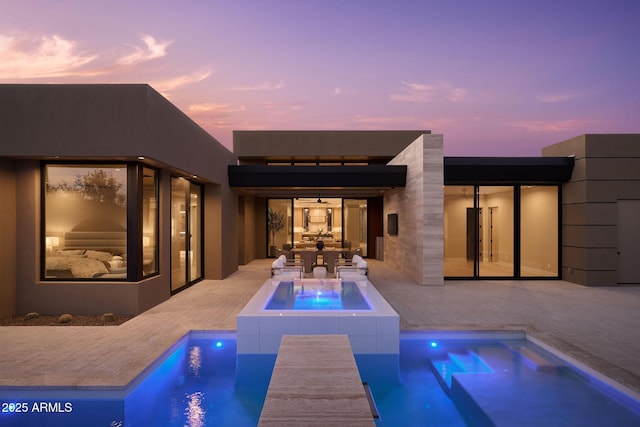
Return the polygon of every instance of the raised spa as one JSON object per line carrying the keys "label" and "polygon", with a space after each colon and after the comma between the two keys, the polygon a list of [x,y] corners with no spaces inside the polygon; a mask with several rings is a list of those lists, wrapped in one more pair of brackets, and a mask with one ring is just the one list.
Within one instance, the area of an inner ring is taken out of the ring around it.
{"label": "raised spa", "polygon": [[289,281],[267,280],[237,316],[237,350],[239,354],[277,354],[282,335],[345,334],[349,336],[351,347],[356,354],[397,354],[399,350],[399,316],[368,280],[312,279],[298,279]]}
{"label": "raised spa", "polygon": [[342,282],[325,280],[323,281],[315,281],[307,283],[303,281],[280,282],[264,309],[272,310],[370,310],[370,306],[364,298],[355,282]]}

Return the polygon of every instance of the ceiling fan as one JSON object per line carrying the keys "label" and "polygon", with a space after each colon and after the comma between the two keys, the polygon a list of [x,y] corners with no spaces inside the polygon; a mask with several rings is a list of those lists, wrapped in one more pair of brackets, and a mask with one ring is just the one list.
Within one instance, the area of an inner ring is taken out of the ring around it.
{"label": "ceiling fan", "polygon": [[328,204],[331,202],[324,200],[322,200],[321,197],[318,197],[317,200],[316,200],[309,198],[301,198],[297,199],[298,204],[299,203],[314,204]]}

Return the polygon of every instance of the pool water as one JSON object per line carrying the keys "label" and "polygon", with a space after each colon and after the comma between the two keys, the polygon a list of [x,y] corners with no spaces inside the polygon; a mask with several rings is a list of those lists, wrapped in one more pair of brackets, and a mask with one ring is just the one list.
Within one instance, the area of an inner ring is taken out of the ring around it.
{"label": "pool water", "polygon": [[125,399],[125,426],[199,426],[256,426],[266,394],[276,355],[242,355],[236,360],[236,341],[232,339],[203,339],[191,339],[181,346],[148,376]]}
{"label": "pool water", "polygon": [[334,280],[325,280],[321,281],[300,281],[280,282],[266,306],[265,310],[370,310],[370,306],[362,295],[357,285],[353,282],[342,282]]}
{"label": "pool water", "polygon": [[[369,385],[379,416],[376,426],[510,426],[571,425],[594,426],[640,426],[640,402],[570,366],[564,361],[524,339],[490,340],[432,340],[417,334],[401,333],[400,354],[360,354],[355,356],[362,380]],[[72,405],[73,411],[44,414],[30,413],[0,413],[0,426],[105,426],[109,427],[178,426],[200,427],[209,426],[257,426],[277,355],[236,355],[236,335],[227,333],[192,333],[155,364],[119,399],[112,396],[101,396],[99,391],[0,392],[0,401],[7,402],[10,394],[17,400],[32,404],[45,401]]]}

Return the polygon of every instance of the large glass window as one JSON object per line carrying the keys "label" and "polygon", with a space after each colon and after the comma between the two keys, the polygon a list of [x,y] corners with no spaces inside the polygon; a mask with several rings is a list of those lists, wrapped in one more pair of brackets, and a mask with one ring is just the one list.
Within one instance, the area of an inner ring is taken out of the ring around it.
{"label": "large glass window", "polygon": [[142,188],[142,237],[143,259],[143,275],[147,276],[158,272],[158,189],[157,172],[149,168],[143,167]]}
{"label": "large glass window", "polygon": [[123,164],[96,165],[88,164],[60,165],[50,164],[43,167],[44,213],[43,217],[44,245],[44,260],[43,277],[49,279],[111,280],[127,278],[127,166]]}
{"label": "large glass window", "polygon": [[559,238],[558,231],[559,227],[558,198],[558,186],[521,186],[521,193],[521,277],[558,277],[558,260]]}

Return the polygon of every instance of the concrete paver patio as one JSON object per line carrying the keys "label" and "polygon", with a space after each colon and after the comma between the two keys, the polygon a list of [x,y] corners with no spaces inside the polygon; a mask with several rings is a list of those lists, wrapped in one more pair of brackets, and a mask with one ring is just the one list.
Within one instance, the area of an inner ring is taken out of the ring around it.
{"label": "concrete paver patio", "polygon": [[[369,260],[370,280],[400,315],[402,330],[522,330],[640,393],[640,287],[589,288],[562,281],[447,281],[444,286],[418,286],[381,261]],[[38,327],[0,326],[0,387],[43,386],[123,388],[189,330],[235,330],[237,314],[269,275],[271,260],[256,260],[224,280],[206,280],[197,284],[120,326],[84,327]]]}

